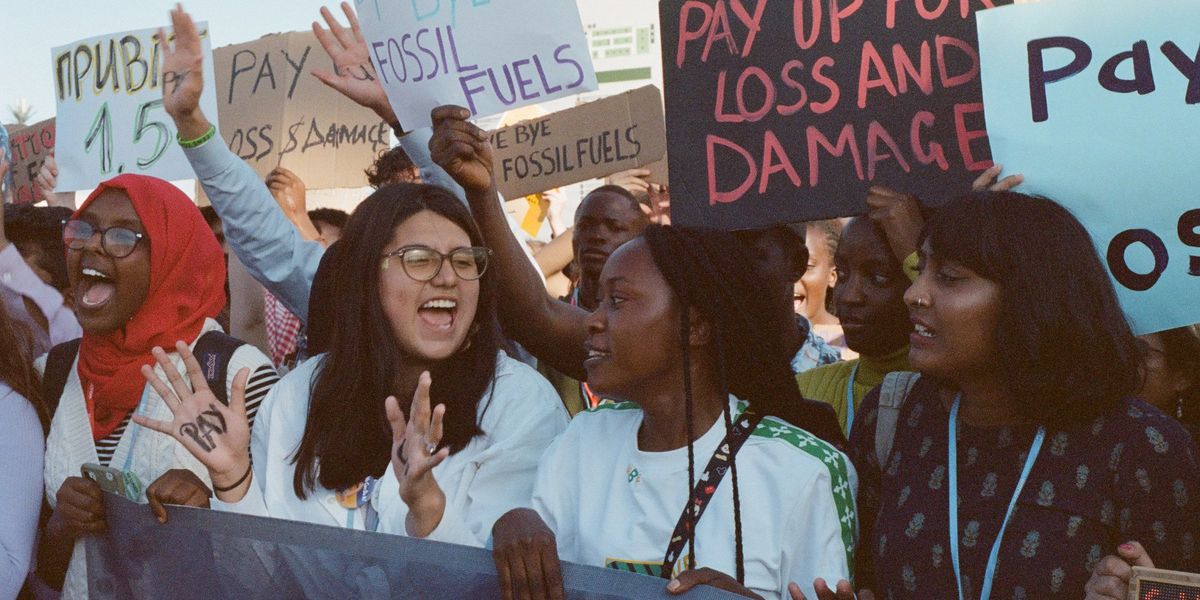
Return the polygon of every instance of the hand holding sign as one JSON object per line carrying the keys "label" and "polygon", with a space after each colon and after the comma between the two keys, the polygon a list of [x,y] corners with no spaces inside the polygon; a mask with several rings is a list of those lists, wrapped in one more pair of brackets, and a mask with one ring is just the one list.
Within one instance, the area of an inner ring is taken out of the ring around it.
{"label": "hand holding sign", "polygon": [[486,132],[466,120],[471,115],[467,109],[454,106],[443,106],[433,110],[431,117],[434,124],[434,133],[429,145],[433,160],[447,172],[469,195],[490,194],[493,187],[493,166],[492,149]]}
{"label": "hand holding sign", "polygon": [[323,70],[314,70],[313,75],[327,85],[361,105],[372,110],[387,123],[395,124],[397,120],[382,86],[375,75],[357,17],[347,2],[342,2],[341,7],[351,27],[349,31],[341,25],[328,8],[322,7],[320,12],[329,28],[328,32],[314,20],[311,28],[334,65],[335,73],[331,74]]}

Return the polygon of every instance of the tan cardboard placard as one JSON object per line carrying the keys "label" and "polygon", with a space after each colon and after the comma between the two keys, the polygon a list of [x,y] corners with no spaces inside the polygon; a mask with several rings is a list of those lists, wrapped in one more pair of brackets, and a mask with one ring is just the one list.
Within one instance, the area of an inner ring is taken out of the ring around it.
{"label": "tan cardboard placard", "polygon": [[34,181],[46,157],[54,147],[56,130],[54,117],[28,126],[23,127],[15,126],[9,129],[9,134],[12,156],[8,157],[13,188],[12,193],[14,203],[21,204],[33,203],[47,199]]}
{"label": "tan cardboard placard", "polygon": [[666,139],[661,94],[655,86],[646,86],[631,91],[493,131],[490,136],[493,149],[494,172],[499,190],[505,198],[516,198],[657,162],[666,155]]}
{"label": "tan cardboard placard", "polygon": [[295,171],[309,189],[359,187],[367,185],[363,170],[370,166],[378,154],[391,146],[391,129],[371,111],[356,104],[310,75],[314,67],[333,73],[333,65],[311,32],[290,32],[267,35],[257,40],[215,49],[214,55],[221,133],[230,149],[264,177],[277,165]]}

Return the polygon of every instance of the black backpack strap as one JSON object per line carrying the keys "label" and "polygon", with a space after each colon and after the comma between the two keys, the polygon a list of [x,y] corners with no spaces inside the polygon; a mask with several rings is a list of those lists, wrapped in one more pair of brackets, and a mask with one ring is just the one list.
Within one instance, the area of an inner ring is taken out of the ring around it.
{"label": "black backpack strap", "polygon": [[61,343],[53,347],[48,353],[42,377],[42,398],[46,408],[48,418],[52,420],[62,396],[71,368],[78,353],[81,343],[81,337],[76,339]]}
{"label": "black backpack strap", "polygon": [[216,329],[203,334],[197,341],[193,353],[199,364],[205,379],[215,397],[225,405],[229,405],[228,390],[226,386],[228,367],[234,353],[245,343]]}

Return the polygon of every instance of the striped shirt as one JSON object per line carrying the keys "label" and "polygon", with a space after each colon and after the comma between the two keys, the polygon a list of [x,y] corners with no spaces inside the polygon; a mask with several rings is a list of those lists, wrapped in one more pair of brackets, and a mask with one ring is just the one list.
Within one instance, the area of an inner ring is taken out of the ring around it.
{"label": "striped shirt", "polygon": [[[278,373],[268,364],[259,367],[249,378],[246,389],[246,408],[249,425],[252,426],[259,406],[267,394],[279,379]],[[119,426],[108,436],[95,442],[96,450],[101,465],[109,466],[112,458],[126,430],[130,424],[133,412],[129,412]]]}

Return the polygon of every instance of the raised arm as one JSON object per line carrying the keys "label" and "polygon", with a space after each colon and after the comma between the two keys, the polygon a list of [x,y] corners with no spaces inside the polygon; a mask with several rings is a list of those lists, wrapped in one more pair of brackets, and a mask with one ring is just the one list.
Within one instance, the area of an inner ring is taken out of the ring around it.
{"label": "raised arm", "polygon": [[583,345],[587,334],[586,311],[553,299],[547,293],[537,270],[526,258],[520,244],[509,228],[498,198],[493,178],[491,148],[485,132],[465,119],[470,115],[464,107],[445,106],[433,110],[434,134],[429,147],[435,161],[462,186],[473,213],[493,254],[492,268],[496,270],[501,296],[498,303],[501,322],[506,333],[552,367],[577,379],[586,379],[583,363],[587,356]]}
{"label": "raised arm", "polygon": [[[325,247],[314,241],[305,241],[280,210],[267,187],[250,166],[229,151],[217,135],[207,141],[184,151],[212,204],[221,218],[231,248],[252,275],[285,304],[291,312],[303,319],[307,318],[309,290]],[[179,7],[171,11],[176,43],[163,45],[163,91],[164,107],[175,123],[181,140],[196,140],[206,136],[212,126],[199,107],[200,95],[203,89],[201,47],[198,33],[190,16]]]}

